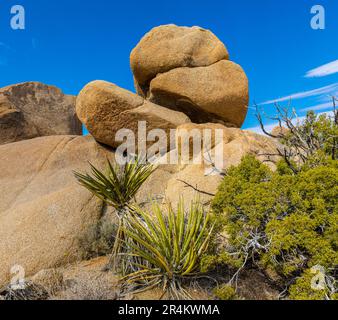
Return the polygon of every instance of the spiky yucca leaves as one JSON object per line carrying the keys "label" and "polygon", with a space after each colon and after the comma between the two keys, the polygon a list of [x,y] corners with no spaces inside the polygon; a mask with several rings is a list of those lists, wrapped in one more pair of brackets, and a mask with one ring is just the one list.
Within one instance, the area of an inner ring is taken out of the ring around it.
{"label": "spiky yucca leaves", "polygon": [[74,174],[79,183],[95,195],[117,210],[121,210],[126,208],[134,197],[139,189],[155,169],[154,166],[148,163],[143,163],[140,157],[135,159],[135,160],[128,163],[121,167],[117,165],[113,166],[107,158],[107,172],[105,173],[99,170],[90,163],[90,166],[92,171],[92,175],[74,172]]}
{"label": "spiky yucca leaves", "polygon": [[148,163],[144,163],[141,158],[137,157],[132,161],[127,163],[123,166],[113,165],[107,158],[107,172],[105,173],[99,170],[90,163],[92,175],[75,172],[73,173],[80,184],[109,205],[115,208],[119,219],[119,223],[112,253],[107,269],[113,269],[114,273],[118,271],[117,267],[120,261],[120,255],[124,254],[125,250],[122,245],[125,238],[124,230],[125,218],[130,213],[131,209],[130,205],[132,200],[142,185],[154,171],[155,167]]}
{"label": "spiky yucca leaves", "polygon": [[135,270],[126,275],[123,279],[126,285],[130,285],[137,292],[144,291],[157,286],[162,287],[163,294],[167,293],[169,298],[180,299],[189,299],[190,297],[187,292],[183,289],[182,284],[185,279],[199,276],[199,261],[202,255],[206,252],[213,228],[209,222],[210,216],[204,213],[202,206],[198,203],[192,203],[188,212],[185,212],[182,199],[178,205],[176,213],[169,205],[167,213],[163,212],[158,204],[154,203],[152,213],[144,211],[139,208],[134,208],[133,214],[128,216],[124,231],[128,239],[125,246],[129,247],[128,255]]}

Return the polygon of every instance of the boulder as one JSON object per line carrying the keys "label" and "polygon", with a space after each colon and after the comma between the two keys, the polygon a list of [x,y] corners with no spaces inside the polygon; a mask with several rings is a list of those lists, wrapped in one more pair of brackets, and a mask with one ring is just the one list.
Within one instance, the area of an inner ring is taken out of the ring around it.
{"label": "boulder", "polygon": [[277,137],[278,138],[282,138],[287,135],[291,131],[287,128],[282,126],[276,126],[272,129],[271,133],[272,135]]}
{"label": "boulder", "polygon": [[228,59],[229,55],[227,50],[223,43],[210,31],[199,27],[181,27],[174,25],[165,25],[154,28],[143,37],[136,47],[132,50],[130,58],[131,66],[135,79],[135,86],[139,94],[146,97],[150,81],[158,75],[179,67],[192,67],[207,66],[224,59]]}
{"label": "boulder", "polygon": [[[98,144],[91,136],[82,137],[70,136],[52,136],[32,139],[0,146],[0,288],[8,283],[11,277],[10,270],[15,265],[23,266],[27,278],[42,270],[51,269],[65,265],[78,259],[80,250],[79,241],[93,225],[97,224],[103,216],[109,216],[105,205],[89,192],[78,184],[73,176],[72,170],[84,172],[89,170],[88,160],[103,170],[106,156],[114,160],[114,153]],[[147,181],[143,184],[136,197],[137,203],[147,210],[151,207],[151,199],[159,202],[164,206],[170,203],[176,206],[181,196],[184,198],[186,209],[198,197],[207,210],[222,178],[219,171],[211,174],[209,161],[199,164],[176,163],[160,165]],[[224,131],[222,144],[223,160],[221,169],[225,169],[240,162],[242,156],[249,153],[256,155],[261,161],[266,159],[261,153],[270,153],[276,145],[276,140],[238,129],[223,127]],[[195,124],[185,124],[187,130],[200,130],[207,125]],[[218,145],[212,141],[210,148],[212,153]],[[214,129],[222,129],[221,125],[213,124]],[[42,273],[36,278],[41,279],[46,274]],[[176,150],[171,150],[168,155]]]}
{"label": "boulder", "polygon": [[153,129],[164,129],[169,137],[170,129],[174,129],[183,123],[190,122],[189,118],[183,113],[175,111],[156,105],[129,91],[121,88],[111,83],[103,81],[93,81],[86,85],[81,91],[76,102],[76,111],[79,118],[97,141],[113,147],[118,147],[122,142],[116,140],[116,134],[121,129],[130,129],[135,135],[136,141],[138,141],[138,126],[140,121],[146,121],[147,127],[147,132]]}
{"label": "boulder", "polygon": [[132,50],[130,59],[136,90],[141,96],[154,103],[186,114],[192,122],[199,123],[211,122],[224,124],[229,127],[241,127],[246,117],[249,99],[248,80],[242,68],[234,62],[229,61],[229,54],[223,43],[210,31],[197,27],[181,27],[173,25],[165,25],[153,29],[143,37],[137,46]]}
{"label": "boulder", "polygon": [[46,85],[38,82],[27,82],[5,87],[0,89],[0,144],[3,144],[42,136],[59,135],[82,135],[82,126],[75,113],[75,97],[63,94],[61,90],[53,86]]}
{"label": "boulder", "polygon": [[99,145],[92,137],[62,136],[50,136],[17,142],[0,146],[0,288],[10,280],[10,270],[15,264],[24,267],[26,277],[32,275],[43,269],[53,268],[78,259],[78,240],[92,225],[96,224],[105,209],[101,201],[96,198],[89,192],[78,184],[71,171],[88,171],[88,161],[99,167],[104,167],[106,156],[110,157],[112,153]]}
{"label": "boulder", "polygon": [[159,75],[150,82],[150,93],[149,100],[157,104],[176,110],[184,112],[194,123],[217,122],[222,123],[229,127],[240,127],[244,122],[247,112],[249,99],[248,94],[248,80],[244,72],[240,66],[230,61],[223,60],[210,66],[190,68],[185,67],[181,68],[177,68]]}
{"label": "boulder", "polygon": [[175,146],[176,145],[179,157],[184,160],[187,154],[189,154],[189,161],[193,160],[193,155],[198,156],[201,151],[207,152],[215,148],[216,144],[222,141],[224,145],[242,135],[242,131],[235,128],[228,128],[221,124],[213,123],[195,124],[197,123],[188,123],[179,126],[176,130],[175,141],[176,139]]}
{"label": "boulder", "polygon": [[[180,198],[184,199],[185,208],[189,207],[191,201],[199,199],[206,209],[208,209],[210,202],[216,193],[224,173],[229,167],[239,164],[243,156],[250,154],[271,167],[271,169],[275,169],[274,162],[278,161],[278,156],[269,156],[269,154],[275,154],[278,146],[277,140],[248,131],[244,131],[237,128],[228,128],[219,124],[198,124],[188,123],[178,127],[176,131],[176,138],[181,134],[184,129],[185,134],[196,133],[192,130],[202,131],[201,137],[202,137],[201,143],[202,147],[204,143],[203,136],[203,130],[207,129],[211,129],[211,136],[213,136],[216,129],[223,131],[221,141],[211,139],[211,144],[206,148],[201,150],[200,163],[194,163],[194,158],[190,156],[189,161],[181,158],[182,142],[176,141],[178,149],[172,150],[160,159],[158,163],[162,163],[150,178],[144,184],[139,191],[137,199],[139,203],[145,203],[145,208],[150,209],[149,200],[151,198],[161,202],[164,206],[170,203],[176,206]],[[188,139],[183,140],[183,145],[189,145],[189,153],[191,156],[192,140]],[[169,163],[170,157],[175,158],[172,153],[177,153],[178,164]]]}

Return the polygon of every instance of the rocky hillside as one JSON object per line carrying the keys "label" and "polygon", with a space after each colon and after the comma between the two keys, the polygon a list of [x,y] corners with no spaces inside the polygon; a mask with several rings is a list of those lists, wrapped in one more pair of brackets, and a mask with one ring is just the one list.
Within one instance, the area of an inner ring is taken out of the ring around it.
{"label": "rocky hillside", "polygon": [[82,126],[75,113],[75,105],[76,97],[63,94],[61,90],[55,87],[35,82],[29,82],[10,86],[0,89],[0,144],[10,143],[42,136],[59,135],[82,135]]}
{"label": "rocky hillside", "polygon": [[[24,268],[27,276],[32,276],[44,269],[63,267],[80,259],[78,239],[86,232],[88,228],[107,216],[113,217],[111,210],[76,183],[72,170],[87,171],[88,161],[102,169],[106,158],[114,159],[115,150],[118,146],[115,136],[119,129],[125,128],[137,133],[138,121],[146,121],[148,130],[162,128],[169,137],[171,129],[188,132],[194,130],[201,131],[206,128],[223,130],[222,154],[223,158],[223,170],[237,164],[245,154],[252,154],[262,160],[264,153],[274,153],[277,144],[273,139],[240,129],[247,113],[248,97],[248,80],[242,68],[237,64],[229,60],[229,54],[224,44],[211,32],[198,27],[187,28],[170,25],[155,28],[145,35],[133,50],[130,57],[131,68],[134,74],[136,94],[105,81],[92,81],[83,88],[77,98],[65,95],[57,88],[38,83],[25,83],[2,88],[0,94],[0,288],[10,282],[12,265],[19,265]],[[189,203],[198,193],[203,204],[208,206],[222,179],[221,175],[205,175],[205,164],[161,164],[139,191],[136,202],[146,207],[149,196],[163,203],[177,203],[180,195]],[[91,134],[85,137],[81,136],[82,131],[78,118]],[[168,147],[168,153],[177,147],[177,143]],[[209,152],[216,146],[211,144]],[[137,135],[137,141],[143,138]]]}

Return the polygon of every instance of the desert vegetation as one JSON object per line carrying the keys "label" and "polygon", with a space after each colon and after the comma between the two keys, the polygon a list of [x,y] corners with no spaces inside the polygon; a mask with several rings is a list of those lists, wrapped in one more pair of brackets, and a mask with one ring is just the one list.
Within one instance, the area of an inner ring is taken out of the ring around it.
{"label": "desert vegetation", "polygon": [[[219,228],[228,235],[228,240],[215,247],[213,254],[205,255],[202,265],[206,271],[221,266],[233,269],[233,274],[228,283],[236,289],[238,278],[243,270],[250,268],[257,268],[263,271],[272,282],[279,287],[280,298],[299,299],[337,299],[337,274],[338,256],[337,252],[338,236],[338,208],[337,204],[338,194],[337,142],[338,132],[337,111],[333,97],[333,116],[319,115],[309,111],[304,121],[294,124],[293,119],[288,116],[286,111],[277,106],[279,125],[276,135],[266,132],[271,136],[280,140],[281,146],[278,152],[282,159],[277,164],[277,170],[273,171],[267,166],[251,156],[244,157],[239,165],[228,170],[212,204],[212,209],[219,224]],[[258,117],[265,132],[262,117]]]}
{"label": "desert vegetation", "polygon": [[[175,211],[170,205],[165,211],[158,203],[153,203],[151,213],[129,204],[135,192],[155,168],[136,162],[117,172],[109,162],[107,176],[92,167],[94,178],[87,175],[75,174],[82,184],[120,212],[121,223],[116,240],[123,251],[118,251],[115,244],[111,261],[119,261],[122,286],[126,292],[141,292],[156,287],[162,288],[164,297],[191,299],[185,287],[203,276],[223,282],[215,286],[211,293],[219,299],[238,299],[237,286],[242,273],[247,269],[259,269],[279,291],[279,298],[298,299],[337,299],[336,281],[338,260],[337,249],[338,194],[337,137],[337,110],[333,109],[333,116],[319,115],[309,111],[304,121],[295,123],[286,110],[277,106],[279,129],[276,134],[265,132],[280,141],[280,147],[277,151],[281,159],[276,165],[275,172],[252,156],[245,156],[239,165],[227,170],[212,203],[210,212],[206,213],[198,202],[192,203],[189,211],[185,211],[182,199]],[[262,117],[257,115],[264,131]],[[224,270],[228,270],[228,277],[224,277]],[[320,270],[326,270],[320,279]]]}
{"label": "desert vegetation", "polygon": [[[337,299],[338,193],[338,127],[337,98],[332,96],[333,110],[325,114],[310,113],[300,119],[294,111],[276,104],[276,115],[269,119],[278,125],[271,133],[264,125],[266,116],[257,106],[257,118],[265,135],[241,129],[249,109],[249,83],[243,67],[229,59],[228,49],[211,31],[198,27],[184,27],[164,25],[152,29],[131,51],[130,62],[136,93],[124,89],[113,83],[97,80],[87,83],[76,97],[63,94],[58,88],[36,82],[15,84],[0,89],[1,106],[0,119],[0,245],[0,299],[127,299],[137,298],[164,299]],[[184,148],[196,144],[203,148],[196,153],[187,153],[193,162],[183,164]],[[156,167],[140,158],[146,150],[152,160],[160,155]],[[119,158],[125,154],[132,160],[122,166]],[[88,129],[88,135],[82,136],[82,125]],[[158,140],[167,141],[163,150]],[[174,161],[161,162],[166,158]],[[222,138],[219,142],[216,133]]]}

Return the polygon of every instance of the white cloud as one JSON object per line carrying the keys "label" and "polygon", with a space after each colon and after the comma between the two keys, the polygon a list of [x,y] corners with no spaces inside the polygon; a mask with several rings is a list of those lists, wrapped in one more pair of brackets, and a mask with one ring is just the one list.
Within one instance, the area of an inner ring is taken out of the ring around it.
{"label": "white cloud", "polygon": [[[245,130],[251,131],[259,134],[264,134],[261,128],[261,126],[255,126],[257,127],[253,127],[244,129]],[[267,124],[269,125],[264,125],[264,127],[267,132],[271,132],[274,127],[278,126],[278,122],[274,122],[276,123]]]}
{"label": "white cloud", "polygon": [[307,91],[300,92],[291,94],[290,95],[275,99],[266,101],[258,104],[259,105],[263,105],[272,104],[274,103],[286,101],[300,99],[315,96],[327,94],[325,95],[333,95],[337,92],[338,88],[338,82],[327,86]]}
{"label": "white cloud", "polygon": [[[271,132],[274,127],[279,126],[279,124],[278,122],[274,122],[266,125],[264,125],[265,129],[267,132]],[[255,126],[257,127],[246,128],[245,130],[254,132],[260,134],[264,134],[260,126]],[[303,116],[294,119],[293,123],[302,122],[306,117],[307,116]],[[316,115],[320,115],[325,114],[329,116],[334,116],[333,111],[330,111],[326,112],[319,113]]]}
{"label": "white cloud", "polygon": [[313,106],[304,108],[299,110],[301,112],[312,111],[310,110],[314,111],[317,111],[326,109],[331,108],[333,107],[333,103],[332,102],[328,102],[326,103],[320,104]]}
{"label": "white cloud", "polygon": [[308,71],[305,75],[306,78],[319,77],[323,77],[329,75],[334,74],[338,72],[338,60],[336,60],[318,67],[314,69]]}

